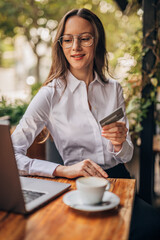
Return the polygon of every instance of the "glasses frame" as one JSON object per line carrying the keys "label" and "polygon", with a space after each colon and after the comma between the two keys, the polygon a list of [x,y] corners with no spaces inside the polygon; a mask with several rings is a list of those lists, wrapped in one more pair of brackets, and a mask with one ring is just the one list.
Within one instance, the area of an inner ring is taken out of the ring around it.
{"label": "glasses frame", "polygon": [[[86,32],[85,33],[77,34],[74,35],[70,34],[66,34],[62,36],[58,39],[58,41],[61,47],[67,49],[72,47],[74,42],[75,37],[76,37],[80,45],[81,46],[85,47],[89,47],[93,45],[94,41],[93,41],[95,37],[90,33]],[[90,45],[86,46],[85,46],[81,43],[80,36],[84,35],[82,34],[87,34],[91,35],[92,39],[92,43]],[[72,41],[71,46],[67,47],[62,46],[62,40],[64,36],[72,36]]]}

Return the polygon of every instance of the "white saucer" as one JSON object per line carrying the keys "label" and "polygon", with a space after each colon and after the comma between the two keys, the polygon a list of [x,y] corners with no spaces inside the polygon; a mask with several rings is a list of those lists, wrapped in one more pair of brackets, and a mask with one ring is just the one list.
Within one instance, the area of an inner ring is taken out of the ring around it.
{"label": "white saucer", "polygon": [[94,212],[109,210],[119,205],[120,201],[120,199],[118,196],[111,192],[106,191],[104,194],[103,198],[101,203],[94,205],[86,205],[82,204],[79,198],[78,191],[79,190],[74,190],[65,194],[63,198],[64,203],[74,209],[85,211]]}

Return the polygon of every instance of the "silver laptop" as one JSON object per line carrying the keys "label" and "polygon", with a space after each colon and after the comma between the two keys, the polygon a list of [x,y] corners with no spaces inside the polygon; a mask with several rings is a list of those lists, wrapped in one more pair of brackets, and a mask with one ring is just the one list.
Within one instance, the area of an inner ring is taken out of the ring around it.
{"label": "silver laptop", "polygon": [[19,177],[18,171],[15,158],[14,151],[10,134],[10,127],[8,121],[0,121],[0,210],[8,211],[18,213],[24,214],[29,213],[33,211],[46,203],[52,199],[56,198],[58,196],[68,189],[71,185],[66,183],[62,183],[49,180],[39,179],[28,177]]}

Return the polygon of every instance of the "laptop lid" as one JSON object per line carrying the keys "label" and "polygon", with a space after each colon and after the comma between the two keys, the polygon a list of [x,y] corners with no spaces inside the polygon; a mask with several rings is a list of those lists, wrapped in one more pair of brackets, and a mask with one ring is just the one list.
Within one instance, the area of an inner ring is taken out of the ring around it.
{"label": "laptop lid", "polygon": [[[70,187],[70,184],[46,180],[23,177],[19,177],[18,171],[15,158],[14,151],[10,134],[10,127],[8,121],[0,121],[0,210],[15,212],[24,214],[25,213],[30,212],[43,205],[50,200],[56,197],[62,193]],[[24,196],[22,192],[27,191],[34,192],[38,191],[40,193],[38,197],[29,203],[25,203]]]}

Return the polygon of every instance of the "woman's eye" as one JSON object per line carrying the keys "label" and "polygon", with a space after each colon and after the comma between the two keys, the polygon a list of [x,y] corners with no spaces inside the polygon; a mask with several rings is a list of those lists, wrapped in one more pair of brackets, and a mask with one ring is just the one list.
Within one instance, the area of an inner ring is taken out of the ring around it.
{"label": "woman's eye", "polygon": [[82,37],[81,40],[82,41],[90,41],[91,37],[87,36],[86,37]]}
{"label": "woman's eye", "polygon": [[73,41],[70,39],[64,39],[63,42],[68,43]]}

